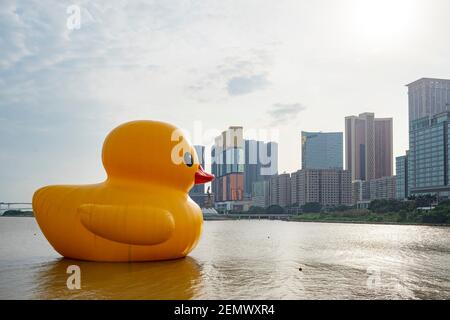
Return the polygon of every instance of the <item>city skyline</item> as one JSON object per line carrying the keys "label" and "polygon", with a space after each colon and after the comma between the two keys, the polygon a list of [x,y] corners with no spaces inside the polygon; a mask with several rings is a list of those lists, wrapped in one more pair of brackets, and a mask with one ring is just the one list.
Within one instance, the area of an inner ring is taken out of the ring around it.
{"label": "city skyline", "polygon": [[[394,156],[402,155],[408,148],[408,116],[405,85],[422,77],[447,78],[450,70],[449,60],[450,44],[444,41],[450,22],[446,15],[450,8],[449,1],[398,0],[393,5],[391,1],[344,0],[340,1],[320,0],[316,1],[275,1],[264,3],[233,1],[190,4],[173,1],[159,3],[109,1],[106,5],[80,1],[81,21],[79,29],[68,28],[68,3],[2,1],[0,8],[0,35],[5,42],[0,57],[0,100],[0,148],[6,151],[1,153],[0,192],[3,201],[30,201],[32,193],[41,185],[64,183],[89,183],[104,178],[100,153],[103,139],[111,129],[124,122],[137,119],[151,119],[169,122],[194,134],[195,123],[200,122],[204,130],[220,130],[234,124],[255,129],[275,128],[279,130],[279,172],[293,172],[299,169],[301,146],[298,142],[300,131],[317,131],[344,132],[343,117],[371,111],[381,117],[393,117],[395,122]],[[377,15],[383,15],[383,25],[379,24]],[[247,139],[267,140],[256,136]],[[193,144],[206,144],[206,139]]]}
{"label": "city skyline", "polygon": [[[218,181],[213,182],[213,192],[219,193],[218,202],[223,210],[233,210],[232,202],[239,203],[240,209],[253,204],[259,206],[277,205],[285,208],[297,203],[298,198],[302,204],[308,203],[308,198],[317,200],[322,205],[352,204],[365,209],[371,201],[381,199],[406,199],[412,192],[419,195],[424,192],[437,192],[444,197],[449,195],[449,158],[448,154],[450,139],[448,135],[450,114],[450,80],[426,78],[421,78],[408,85],[408,108],[410,116],[415,115],[410,122],[410,150],[406,151],[406,156],[395,157],[396,166],[399,176],[394,176],[393,133],[393,118],[376,118],[374,113],[363,112],[357,116],[345,116],[345,133],[346,169],[342,168],[343,137],[341,132],[301,132],[302,161],[300,170],[290,173],[285,172],[273,175],[268,179],[258,179],[258,172],[253,172],[248,165],[252,160],[260,163],[258,149],[266,144],[262,141],[248,140],[244,137],[244,128],[240,126],[231,126],[215,138],[215,145],[211,152],[214,162],[213,173],[217,175]],[[235,197],[226,195],[222,196],[222,188],[225,195],[233,192],[233,186],[241,196]],[[331,177],[331,181],[313,182],[321,176]],[[239,175],[241,182],[233,182],[234,175]],[[323,191],[318,190],[324,187]]]}
{"label": "city skyline", "polygon": [[[198,153],[199,148],[202,148],[201,159],[202,166],[206,167],[210,167],[212,159],[211,158],[209,162],[204,159],[207,159],[209,154],[212,149],[205,149],[205,145],[195,145],[196,150]],[[299,166],[291,171],[285,170],[279,171],[278,174],[282,176],[287,173],[294,174],[304,169],[309,169],[307,168],[302,168],[303,158],[303,152],[301,152],[300,157],[301,160]],[[306,134],[340,134],[345,138],[345,132],[323,132],[322,128],[317,128],[315,132],[308,132],[300,131],[300,136],[305,133]],[[260,143],[262,141],[257,141],[252,139],[248,139],[248,138],[244,136],[245,131],[243,126],[230,126],[230,128],[238,128],[242,130],[242,140],[245,146],[249,142],[256,142]],[[382,118],[376,120],[389,120],[392,122],[393,118]],[[345,151],[345,144],[342,144],[342,153],[346,152]],[[343,157],[343,168],[340,170],[346,170],[344,163],[345,157]],[[395,176],[395,166],[393,166],[392,176]],[[269,141],[268,143],[278,145],[278,142]],[[421,78],[413,82],[414,83],[423,79],[431,79],[429,78]],[[241,183],[245,185],[246,183],[244,178]],[[300,141],[300,150],[302,151],[302,144]],[[396,156],[391,159],[395,162]],[[190,192],[197,192],[194,189]],[[249,130],[253,133],[254,129]],[[314,168],[317,169],[325,169],[323,168]],[[343,119],[349,118],[348,116]],[[363,113],[367,115],[367,112]],[[248,159],[245,156],[244,159]],[[201,186],[204,190],[204,186]],[[189,134],[191,132],[186,132]],[[267,176],[270,178],[270,175]]]}

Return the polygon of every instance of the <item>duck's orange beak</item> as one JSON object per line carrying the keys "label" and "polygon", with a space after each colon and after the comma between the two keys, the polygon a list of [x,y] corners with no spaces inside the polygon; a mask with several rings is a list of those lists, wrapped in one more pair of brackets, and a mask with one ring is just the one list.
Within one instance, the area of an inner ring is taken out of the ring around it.
{"label": "duck's orange beak", "polygon": [[214,175],[205,172],[201,165],[200,164],[197,171],[195,174],[195,184],[203,184],[211,181],[215,178]]}

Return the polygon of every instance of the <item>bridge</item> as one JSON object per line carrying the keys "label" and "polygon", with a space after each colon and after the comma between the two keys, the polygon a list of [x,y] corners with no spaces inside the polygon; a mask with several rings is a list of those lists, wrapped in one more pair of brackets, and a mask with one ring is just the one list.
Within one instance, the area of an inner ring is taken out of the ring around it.
{"label": "bridge", "polygon": [[3,215],[3,213],[9,210],[28,211],[32,211],[32,204],[23,202],[24,203],[14,202],[9,203],[5,202],[0,202],[0,215]]}

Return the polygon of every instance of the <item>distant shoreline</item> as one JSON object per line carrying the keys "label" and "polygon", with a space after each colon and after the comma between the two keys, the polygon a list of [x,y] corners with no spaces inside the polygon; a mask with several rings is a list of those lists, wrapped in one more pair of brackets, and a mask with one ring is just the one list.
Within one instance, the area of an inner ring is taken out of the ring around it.
{"label": "distant shoreline", "polygon": [[23,214],[12,214],[0,215],[0,217],[7,217],[5,218],[12,217],[26,217],[26,218],[30,217],[34,218],[34,215],[33,214],[25,213]]}
{"label": "distant shoreline", "polygon": [[[203,217],[203,221],[235,221],[239,220],[246,221],[262,220],[273,221],[298,222],[313,223],[343,224],[354,224],[377,225],[393,225],[416,226],[420,226],[443,227],[450,227],[450,224],[439,224],[406,222],[400,222],[378,221],[360,221],[356,220],[352,221],[344,220],[323,220],[301,219],[294,218],[286,219],[251,219],[239,218],[231,216],[226,216],[222,217],[218,216],[212,217]],[[34,216],[30,215],[0,215],[1,218],[35,218]]]}
{"label": "distant shoreline", "polygon": [[222,217],[204,217],[204,221],[221,221],[250,220],[248,221],[256,220],[279,221],[294,222],[317,223],[323,223],[346,224],[357,224],[380,225],[393,225],[416,226],[423,226],[446,227],[450,227],[450,224],[425,223],[421,222],[406,222],[384,221],[374,221],[352,220],[334,220],[316,219],[318,220],[310,219],[299,219],[295,217],[292,217],[288,219],[257,219],[255,216],[255,219],[249,219],[234,217],[229,215]]}
{"label": "distant shoreline", "polygon": [[410,222],[387,222],[380,221],[382,222],[374,221],[357,221],[359,220],[352,221],[330,220],[310,220],[296,219],[294,218],[287,221],[294,222],[319,223],[330,223],[339,224],[337,223],[346,224],[358,224],[381,225],[393,225],[416,226],[423,226],[446,227],[450,227],[450,224],[431,224],[416,222],[418,223]]}
{"label": "distant shoreline", "polygon": [[4,216],[5,215],[1,215],[0,218],[35,218],[34,216],[26,215],[16,215],[12,216],[8,215]]}

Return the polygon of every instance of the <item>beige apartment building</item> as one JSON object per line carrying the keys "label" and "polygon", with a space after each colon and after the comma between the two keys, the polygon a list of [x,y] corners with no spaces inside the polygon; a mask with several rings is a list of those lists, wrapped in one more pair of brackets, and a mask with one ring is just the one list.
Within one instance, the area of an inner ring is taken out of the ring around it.
{"label": "beige apartment building", "polygon": [[392,176],[390,177],[385,177],[368,181],[364,181],[358,180],[354,181],[352,185],[353,197],[353,203],[356,204],[362,201],[368,201],[384,199],[396,199],[396,176]]}
{"label": "beige apartment building", "polygon": [[269,200],[270,205],[278,205],[282,207],[286,207],[290,206],[291,202],[291,179],[289,173],[285,173],[283,174],[275,175],[271,176],[269,181],[270,189],[270,202]]}
{"label": "beige apartment building", "polygon": [[332,169],[307,169],[303,170],[299,170],[291,175],[291,204],[297,206],[301,206],[307,203],[319,203],[323,206],[352,205],[352,188],[350,172],[346,170]]}

